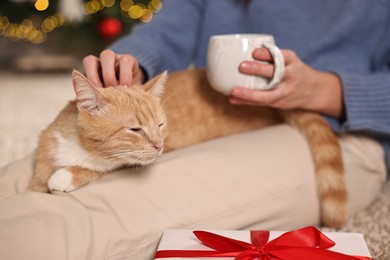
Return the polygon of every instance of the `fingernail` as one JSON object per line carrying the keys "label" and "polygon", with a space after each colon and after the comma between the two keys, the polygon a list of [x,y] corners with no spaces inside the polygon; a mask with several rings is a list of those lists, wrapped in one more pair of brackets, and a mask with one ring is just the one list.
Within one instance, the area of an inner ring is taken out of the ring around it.
{"label": "fingernail", "polygon": [[246,62],[242,62],[240,66],[242,69],[250,69],[251,65],[250,63]]}
{"label": "fingernail", "polygon": [[266,53],[266,51],[264,49],[260,48],[256,49],[254,52],[254,56],[261,57],[263,57]]}
{"label": "fingernail", "polygon": [[261,48],[257,48],[256,50],[255,48],[254,54],[258,55],[262,55],[263,54],[263,50]]}
{"label": "fingernail", "polygon": [[241,90],[237,88],[233,88],[231,93],[233,97],[234,96],[240,96],[242,92],[241,91]]}

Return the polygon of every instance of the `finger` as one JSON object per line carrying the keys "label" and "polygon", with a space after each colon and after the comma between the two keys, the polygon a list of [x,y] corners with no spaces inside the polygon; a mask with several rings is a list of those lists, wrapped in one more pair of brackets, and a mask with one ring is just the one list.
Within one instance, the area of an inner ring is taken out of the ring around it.
{"label": "finger", "polygon": [[85,57],[82,62],[86,76],[96,87],[103,87],[103,85],[101,81],[100,72],[100,60],[96,57],[92,55],[88,55],[90,56]]}
{"label": "finger", "polygon": [[[273,57],[269,50],[265,48],[261,47],[262,48],[257,48],[253,51],[252,56],[255,60],[263,61],[273,63]],[[291,63],[297,56],[295,52],[291,50],[287,49],[281,49],[281,52],[282,54],[286,65]]]}
{"label": "finger", "polygon": [[268,78],[272,78],[274,73],[274,65],[272,64],[266,64],[255,61],[245,61],[241,63],[239,67],[239,71],[245,74],[252,75],[256,75],[262,77]]}
{"label": "finger", "polygon": [[286,65],[291,64],[296,58],[297,60],[297,55],[294,51],[286,49],[285,49],[281,50],[281,51]]}
{"label": "finger", "polygon": [[252,57],[257,60],[269,62],[273,62],[273,58],[271,54],[268,49],[261,47],[262,48],[258,48],[254,49],[253,54],[252,52]]}
{"label": "finger", "polygon": [[281,92],[276,89],[270,90],[256,90],[240,87],[236,87],[232,89],[231,96],[237,99],[241,100],[241,102],[247,102],[256,104],[260,105],[269,106],[273,107],[278,101],[281,97]]}
{"label": "finger", "polygon": [[231,104],[238,105],[242,105],[259,106],[265,106],[265,105],[258,102],[249,101],[240,99],[232,96],[229,97],[229,101]]}
{"label": "finger", "polygon": [[135,83],[134,81],[135,71],[138,67],[138,64],[134,57],[133,57],[129,55],[121,55],[118,60],[119,70],[119,83],[120,85],[131,86]]}
{"label": "finger", "polygon": [[100,57],[101,66],[103,82],[105,87],[114,86],[118,85],[118,81],[116,75],[116,69],[115,65],[116,59],[116,55],[113,51],[109,50],[105,50],[101,52]]}

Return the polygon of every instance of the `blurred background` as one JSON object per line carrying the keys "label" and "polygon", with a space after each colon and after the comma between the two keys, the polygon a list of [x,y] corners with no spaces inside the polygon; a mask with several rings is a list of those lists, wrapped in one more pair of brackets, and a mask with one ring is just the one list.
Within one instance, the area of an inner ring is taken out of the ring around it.
{"label": "blurred background", "polygon": [[[150,22],[156,13],[164,8],[162,0],[0,0],[0,167],[31,155],[36,147],[39,135],[53,120],[70,99],[74,99],[71,75],[70,71],[74,68],[79,68],[83,57],[89,54],[96,54],[119,37],[129,32],[135,24]],[[363,233],[373,256],[377,260],[390,260],[390,223],[389,219],[390,205],[390,183],[388,183],[380,197],[367,209],[353,215],[348,223],[341,231],[356,232]]]}
{"label": "blurred background", "polygon": [[56,71],[67,71],[78,66],[82,58],[89,54],[96,54],[120,36],[129,32],[136,23],[146,23],[152,20],[154,15],[162,8],[162,0],[0,0],[0,71],[25,72],[41,71],[45,72]]}
{"label": "blurred background", "polygon": [[72,68],[81,69],[82,58],[90,54],[98,54],[101,50],[121,36],[128,33],[136,23],[146,23],[151,21],[156,13],[164,6],[160,0],[0,0],[0,167],[29,155],[33,152],[36,146],[40,132],[49,125],[68,101],[74,99],[71,74]]}

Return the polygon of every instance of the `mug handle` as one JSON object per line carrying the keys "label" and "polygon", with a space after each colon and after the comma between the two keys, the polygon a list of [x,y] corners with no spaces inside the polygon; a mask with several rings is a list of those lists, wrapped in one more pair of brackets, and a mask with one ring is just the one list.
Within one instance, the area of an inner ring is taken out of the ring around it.
{"label": "mug handle", "polygon": [[273,58],[275,68],[273,77],[270,82],[269,82],[265,88],[266,89],[270,89],[274,87],[277,84],[282,81],[284,74],[285,67],[284,60],[283,56],[279,48],[274,44],[269,42],[266,42],[261,45],[269,50]]}

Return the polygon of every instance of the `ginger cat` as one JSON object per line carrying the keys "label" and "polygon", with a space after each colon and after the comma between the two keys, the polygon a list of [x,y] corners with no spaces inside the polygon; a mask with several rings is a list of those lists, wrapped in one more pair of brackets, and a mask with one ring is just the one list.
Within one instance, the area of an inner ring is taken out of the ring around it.
{"label": "ginger cat", "polygon": [[251,130],[262,127],[285,122],[297,128],[306,138],[311,150],[315,166],[318,195],[321,203],[321,217],[324,224],[334,227],[339,227],[347,220],[347,194],[340,148],[336,136],[321,116],[315,113],[300,111],[281,111],[269,108],[231,105],[226,97],[212,89],[209,84],[204,70],[189,70],[173,73],[168,77],[166,71],[140,86],[124,87],[97,88],[79,72],[73,71],[73,84],[76,95],[76,101],[71,101],[61,112],[52,124],[42,132],[36,152],[34,171],[34,175],[29,184],[29,190],[47,192],[55,190],[69,192],[100,178],[103,174],[120,168],[141,165],[148,165],[164,152],[215,138]]}

